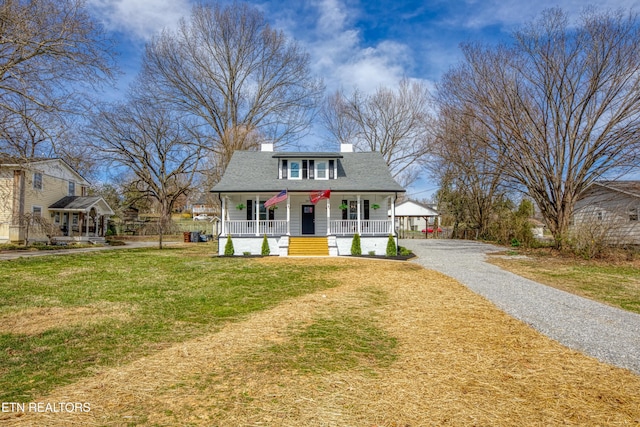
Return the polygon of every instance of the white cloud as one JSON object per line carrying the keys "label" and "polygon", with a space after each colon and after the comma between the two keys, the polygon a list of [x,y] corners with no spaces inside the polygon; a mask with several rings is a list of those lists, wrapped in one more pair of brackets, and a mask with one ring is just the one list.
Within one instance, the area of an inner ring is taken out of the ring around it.
{"label": "white cloud", "polygon": [[389,41],[382,41],[370,46],[364,46],[362,38],[358,30],[352,26],[351,20],[358,16],[358,10],[349,9],[341,0],[321,0],[314,4],[318,13],[315,29],[308,34],[313,34],[313,39],[305,39],[305,44],[311,55],[315,74],[323,76],[329,93],[341,88],[348,91],[356,87],[365,92],[371,92],[382,86],[395,87],[413,63],[408,48],[405,44]]}
{"label": "white cloud", "polygon": [[88,0],[89,6],[95,11],[95,15],[100,19],[107,30],[126,33],[146,41],[165,28],[175,28],[180,18],[189,14],[191,7],[189,0]]}
{"label": "white cloud", "polygon": [[487,0],[480,2],[473,0],[468,0],[467,7],[457,9],[465,13],[465,17],[459,16],[462,21],[457,22],[467,28],[478,29],[493,25],[501,25],[507,27],[515,27],[539,17],[541,12],[546,9],[558,7],[568,13],[571,19],[577,19],[586,6],[593,5],[599,10],[633,9],[638,13],[640,4],[637,0],[601,0],[597,3],[580,0],[540,0],[533,2],[523,2],[519,0]]}

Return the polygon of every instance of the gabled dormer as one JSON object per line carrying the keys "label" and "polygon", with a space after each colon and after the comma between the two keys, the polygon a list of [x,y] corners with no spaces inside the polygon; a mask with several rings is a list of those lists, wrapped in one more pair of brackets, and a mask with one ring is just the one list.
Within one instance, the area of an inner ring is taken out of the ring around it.
{"label": "gabled dormer", "polygon": [[[343,156],[341,153],[329,152],[279,152],[273,154],[273,158],[278,159],[278,169],[277,174],[279,180],[332,180],[345,176],[341,163]],[[352,152],[352,147],[348,144],[342,144],[341,152]],[[263,144],[262,151],[272,151],[272,144]]]}

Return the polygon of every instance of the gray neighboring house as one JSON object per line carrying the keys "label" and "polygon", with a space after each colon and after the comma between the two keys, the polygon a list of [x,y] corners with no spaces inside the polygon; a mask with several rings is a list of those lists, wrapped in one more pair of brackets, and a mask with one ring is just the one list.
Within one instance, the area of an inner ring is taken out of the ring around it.
{"label": "gray neighboring house", "polygon": [[[396,235],[393,214],[397,197],[405,191],[392,177],[382,155],[372,152],[353,152],[351,144],[343,144],[340,152],[273,152],[273,144],[262,144],[262,151],[235,151],[222,178],[211,191],[219,197],[222,206],[219,251],[223,255],[228,236],[232,237],[236,256],[245,253],[260,254],[264,235],[268,240],[271,254],[283,256],[308,255],[350,255],[352,238],[357,232],[361,237],[362,253],[385,254],[389,234]],[[265,208],[265,202],[279,194],[279,203]],[[387,217],[390,210],[392,217]]]}
{"label": "gray neighboring house", "polygon": [[640,223],[639,219],[640,207],[640,181],[597,181],[589,186],[576,204],[573,217],[573,229],[585,227],[591,230],[599,230],[608,242],[615,244],[640,244]]}

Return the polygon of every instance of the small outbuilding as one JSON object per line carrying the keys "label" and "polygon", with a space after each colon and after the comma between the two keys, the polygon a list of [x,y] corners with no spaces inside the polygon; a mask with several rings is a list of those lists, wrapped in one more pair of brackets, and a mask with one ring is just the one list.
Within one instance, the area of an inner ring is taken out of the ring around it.
{"label": "small outbuilding", "polygon": [[439,214],[435,208],[419,202],[408,199],[397,204],[395,213],[396,223],[396,227],[401,235],[408,231],[415,231],[420,232],[425,229],[425,236],[429,234],[427,231],[432,228],[434,235],[438,235]]}

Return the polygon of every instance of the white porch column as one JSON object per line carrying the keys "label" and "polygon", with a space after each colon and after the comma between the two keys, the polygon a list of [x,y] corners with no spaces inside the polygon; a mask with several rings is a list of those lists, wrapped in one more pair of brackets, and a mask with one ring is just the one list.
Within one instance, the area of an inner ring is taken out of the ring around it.
{"label": "white porch column", "polygon": [[226,195],[225,197],[221,197],[221,223],[222,221],[221,230],[221,236],[225,236],[226,234],[226,228],[225,224],[226,220],[226,213],[225,215],[226,207]]}
{"label": "white porch column", "polygon": [[330,200],[328,197],[326,200],[326,204],[327,222],[327,234],[328,236],[331,235],[331,225],[330,204]]}
{"label": "white porch column", "polygon": [[391,228],[390,233],[394,236],[396,235],[395,230],[395,200],[393,197],[389,196],[391,204]]}
{"label": "white porch column", "polygon": [[259,195],[256,195],[255,202],[255,207],[254,211],[255,217],[255,235],[258,236],[260,235],[259,230],[260,207],[260,199]]}
{"label": "white porch column", "polygon": [[360,236],[361,234],[361,200],[360,195],[357,195],[357,232]]}
{"label": "white porch column", "polygon": [[287,236],[290,236],[291,235],[290,230],[290,220],[291,216],[290,211],[291,213],[290,204],[290,196],[288,196],[287,199],[287,206],[286,204],[287,210],[286,218],[287,222],[287,233],[286,231]]}
{"label": "white porch column", "polygon": [[89,221],[90,217],[89,216],[89,212],[85,212],[84,214],[85,226],[85,230],[86,236],[88,239],[89,235]]}

